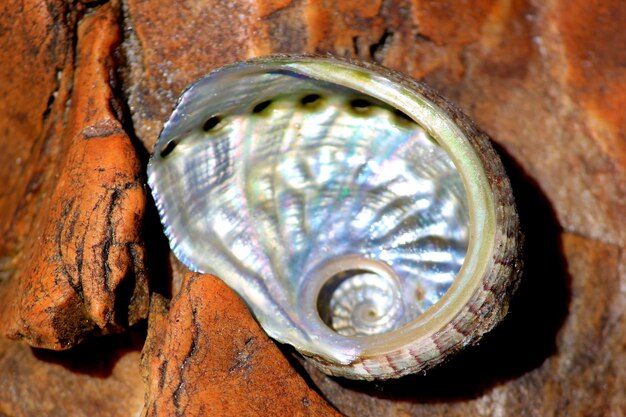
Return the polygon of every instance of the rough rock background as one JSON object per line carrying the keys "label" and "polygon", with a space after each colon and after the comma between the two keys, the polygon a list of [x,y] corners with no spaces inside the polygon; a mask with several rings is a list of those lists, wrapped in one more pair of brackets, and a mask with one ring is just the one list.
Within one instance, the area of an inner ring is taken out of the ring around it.
{"label": "rough rock background", "polygon": [[[626,3],[619,0],[384,0],[332,1],[327,0],[121,1],[6,0],[0,4],[0,317],[0,416],[199,415],[203,410],[212,415],[324,415],[339,411],[350,416],[626,416],[626,47]],[[374,61],[426,81],[462,108],[491,136],[511,176],[527,238],[527,273],[506,320],[480,344],[431,373],[384,383],[357,383],[325,377],[264,337],[235,295],[213,278],[188,275],[167,253],[147,190],[144,174],[148,154],[179,93],[192,81],[224,63],[272,52],[319,52]],[[282,407],[269,408],[277,397]]]}

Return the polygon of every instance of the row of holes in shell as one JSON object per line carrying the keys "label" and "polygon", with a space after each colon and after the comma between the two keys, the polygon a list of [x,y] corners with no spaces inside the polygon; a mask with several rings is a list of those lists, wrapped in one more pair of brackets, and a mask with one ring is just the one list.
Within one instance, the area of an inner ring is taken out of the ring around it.
{"label": "row of holes in shell", "polygon": [[[367,99],[359,97],[350,99],[347,103],[356,114],[367,115],[373,106],[374,108],[376,105]],[[210,132],[218,130],[223,124],[223,115],[213,115],[206,120],[202,127],[203,132]],[[310,108],[318,106],[324,98],[318,94],[309,94],[304,96],[300,100],[300,105],[306,108]],[[274,100],[265,100],[255,105],[250,112],[253,114],[260,114],[270,107]],[[177,140],[172,140],[164,146],[160,153],[160,157],[165,157],[171,153],[178,144]],[[392,111],[401,123],[415,123],[409,116],[397,109]]]}

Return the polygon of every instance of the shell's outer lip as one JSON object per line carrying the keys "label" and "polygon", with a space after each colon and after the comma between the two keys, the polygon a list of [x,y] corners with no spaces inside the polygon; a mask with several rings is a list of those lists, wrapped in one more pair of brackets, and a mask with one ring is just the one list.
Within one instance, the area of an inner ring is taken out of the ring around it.
{"label": "shell's outer lip", "polygon": [[[319,80],[343,85],[378,99],[404,112],[429,132],[452,159],[462,178],[468,200],[470,224],[470,241],[464,263],[452,286],[438,302],[407,326],[383,335],[359,337],[333,335],[354,344],[355,350],[336,355],[332,352],[311,352],[305,347],[295,346],[304,353],[335,363],[346,364],[381,355],[392,355],[411,343],[432,344],[432,338],[459,315],[459,310],[470,301],[481,285],[481,280],[493,266],[493,253],[497,226],[496,211],[490,183],[482,160],[466,135],[447,114],[430,100],[411,87],[413,81],[391,71],[368,64],[357,64],[333,58],[301,55],[274,55],[225,66],[211,73],[188,88],[181,96],[176,107],[169,120],[165,123],[148,166],[148,182],[154,193],[157,206],[164,224],[168,223],[167,216],[159,200],[158,185],[153,176],[155,156],[176,133],[177,126],[187,118],[186,109],[189,102],[194,100],[194,91],[218,75],[236,71],[259,72],[271,70],[285,70]],[[165,232],[171,240],[174,252],[180,258],[185,256],[177,249],[179,244],[166,226]],[[271,336],[282,342],[293,344],[288,337],[270,332]],[[385,76],[378,75],[375,71],[382,72]],[[313,319],[322,321],[319,315]]]}

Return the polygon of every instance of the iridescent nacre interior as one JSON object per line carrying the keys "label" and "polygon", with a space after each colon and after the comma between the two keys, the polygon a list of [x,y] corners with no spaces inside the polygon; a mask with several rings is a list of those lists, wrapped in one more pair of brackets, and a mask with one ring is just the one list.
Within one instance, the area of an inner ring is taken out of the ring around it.
{"label": "iridescent nacre interior", "polygon": [[367,338],[402,328],[440,300],[452,284],[463,263],[469,243],[469,212],[463,182],[450,157],[422,127],[393,107],[362,92],[286,70],[231,66],[200,81],[185,93],[162,133],[149,168],[149,181],[174,253],[191,269],[213,274],[223,279],[243,297],[267,332],[276,339],[292,344],[305,353],[347,361],[367,345]]}

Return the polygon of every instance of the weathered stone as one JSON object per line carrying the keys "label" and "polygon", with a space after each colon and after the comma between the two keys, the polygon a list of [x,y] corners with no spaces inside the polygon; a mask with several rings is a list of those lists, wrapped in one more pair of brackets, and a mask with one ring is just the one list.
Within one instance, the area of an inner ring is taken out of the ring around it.
{"label": "weathered stone", "polygon": [[[0,289],[0,332],[10,338],[23,339],[33,346],[55,349],[63,349],[74,345],[88,334],[119,331],[147,316],[148,290],[141,232],[146,199],[143,183],[143,169],[133,145],[120,120],[121,116],[112,87],[115,70],[111,57],[121,38],[118,24],[119,6],[114,2],[102,7],[81,22],[78,28],[75,71],[68,71],[73,87],[71,96],[63,95],[64,102],[51,109],[51,139],[66,152],[58,156],[56,177],[50,170],[41,187],[32,225],[22,238],[28,243],[14,256],[17,263]],[[37,172],[37,156],[33,156],[30,167]],[[70,83],[66,78],[60,84]],[[67,86],[58,87],[67,92]]]}
{"label": "weathered stone", "polygon": [[32,244],[28,238],[34,215],[40,203],[42,183],[48,179],[59,163],[61,149],[58,131],[63,126],[53,121],[55,115],[62,113],[69,94],[67,80],[71,75],[73,52],[71,46],[73,29],[76,19],[63,1],[49,2],[47,6],[35,0],[27,1],[17,1],[7,0],[0,4],[0,67],[0,139],[2,146],[0,157],[0,261],[0,279],[8,274],[8,270],[20,262],[17,258],[22,247]]}
{"label": "weathered stone", "polygon": [[246,306],[231,289],[215,277],[189,273],[168,312],[164,300],[158,296],[154,298],[151,310],[149,331],[143,358],[145,376],[147,383],[147,402],[144,416],[262,416],[340,416],[314,390],[310,388],[250,315]]}

